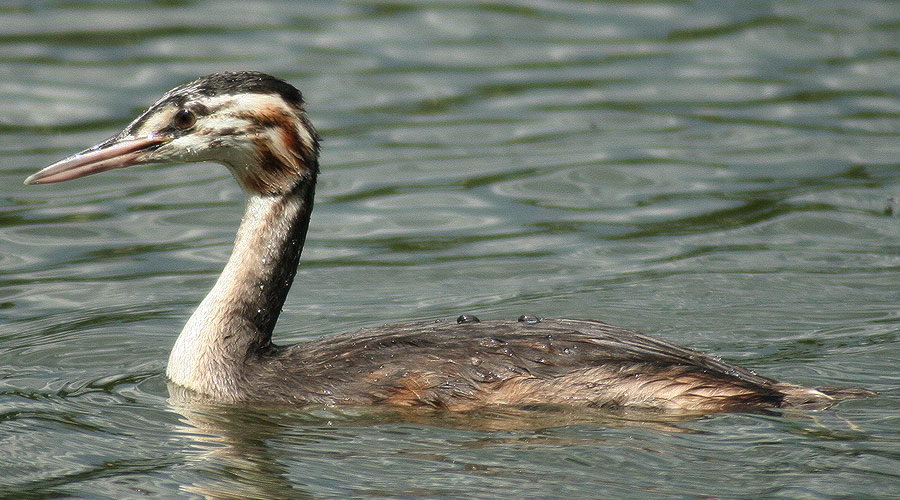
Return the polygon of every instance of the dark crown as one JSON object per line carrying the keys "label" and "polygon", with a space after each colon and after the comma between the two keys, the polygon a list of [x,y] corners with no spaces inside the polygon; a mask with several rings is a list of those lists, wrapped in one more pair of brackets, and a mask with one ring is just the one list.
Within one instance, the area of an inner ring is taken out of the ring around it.
{"label": "dark crown", "polygon": [[175,88],[166,93],[160,102],[171,101],[177,101],[179,104],[191,96],[195,95],[211,97],[219,95],[236,95],[244,93],[270,94],[279,96],[287,103],[297,108],[301,108],[304,101],[301,92],[292,85],[283,80],[261,72],[246,71],[244,72],[228,72],[211,74]]}

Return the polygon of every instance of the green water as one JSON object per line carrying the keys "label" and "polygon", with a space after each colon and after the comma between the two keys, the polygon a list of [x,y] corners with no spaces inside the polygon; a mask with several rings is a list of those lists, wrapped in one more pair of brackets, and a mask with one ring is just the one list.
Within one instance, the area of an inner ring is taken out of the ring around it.
{"label": "green water", "polygon": [[[900,218],[884,211],[900,190],[900,4],[888,1],[656,2],[71,2],[0,3],[0,389],[0,498],[56,498],[892,498],[900,491],[900,299]],[[242,69],[262,70],[286,78],[303,90],[311,117],[325,138],[316,207],[301,268],[276,333],[281,343],[369,326],[474,313],[484,319],[533,315],[601,319],[716,354],[770,376],[795,383],[862,386],[881,392],[877,398],[845,402],[825,412],[715,415],[693,421],[638,423],[618,416],[368,415],[347,409],[304,412],[179,407],[171,401],[163,372],[174,337],[221,270],[240,218],[242,194],[222,167],[210,164],[132,168],[56,185],[23,187],[27,174],[112,135],[166,90],[202,74]]]}

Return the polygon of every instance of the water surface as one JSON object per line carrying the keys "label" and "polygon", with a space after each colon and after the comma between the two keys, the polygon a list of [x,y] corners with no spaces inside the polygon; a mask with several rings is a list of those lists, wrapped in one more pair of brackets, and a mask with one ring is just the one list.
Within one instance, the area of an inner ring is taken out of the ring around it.
{"label": "water surface", "polygon": [[[897,281],[900,276],[900,223],[892,197],[900,196],[900,61],[897,44],[900,13],[895,2],[657,2],[87,2],[6,4],[0,10],[0,316],[0,498],[888,498],[900,490],[900,355]],[[277,331],[280,343],[399,321],[452,318],[466,311],[487,319],[535,315],[602,319],[710,352],[779,379],[802,384],[857,385],[880,391],[878,398],[847,402],[825,412],[719,415],[674,422],[636,422],[632,415],[372,415],[354,409],[298,411],[182,407],[172,400],[163,373],[174,337],[224,265],[240,215],[242,194],[222,166],[208,164],[133,168],[58,185],[22,187],[21,181],[35,170],[112,135],[169,88],[210,72],[249,69],[275,73],[303,89],[311,117],[325,138],[316,206],[302,265]]]}

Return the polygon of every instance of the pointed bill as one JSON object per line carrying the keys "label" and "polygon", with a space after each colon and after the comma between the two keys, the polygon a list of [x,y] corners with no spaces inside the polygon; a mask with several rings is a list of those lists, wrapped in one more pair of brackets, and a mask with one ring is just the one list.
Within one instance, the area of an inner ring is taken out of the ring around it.
{"label": "pointed bill", "polygon": [[119,139],[112,139],[82,152],[59,161],[45,168],[30,176],[24,181],[25,185],[60,182],[78,178],[110,170],[143,163],[144,154],[153,147],[169,141],[168,137],[153,135],[141,137],[127,137]]}

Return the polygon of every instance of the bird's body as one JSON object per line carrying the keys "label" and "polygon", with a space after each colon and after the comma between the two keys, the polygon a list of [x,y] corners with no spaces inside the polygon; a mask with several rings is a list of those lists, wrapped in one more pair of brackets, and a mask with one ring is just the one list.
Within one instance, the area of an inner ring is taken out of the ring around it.
{"label": "bird's body", "polygon": [[[181,383],[201,388],[215,400],[299,404],[325,404],[426,406],[457,411],[496,405],[565,405],[611,408],[639,408],[701,412],[772,407],[828,405],[832,397],[817,390],[783,384],[685,348],[597,321],[547,319],[539,321],[431,322],[389,326],[318,339],[285,347],[272,346],[217,370],[204,369],[192,372],[200,377]],[[225,372],[234,378],[231,382],[204,378],[209,374]]]}
{"label": "bird's body", "polygon": [[286,347],[272,344],[272,332],[295,275],[310,219],[318,170],[318,135],[306,117],[300,93],[288,83],[260,72],[214,74],[171,90],[117,136],[40,171],[26,180],[28,184],[64,181],[111,169],[146,163],[216,161],[226,165],[247,194],[247,207],[231,256],[216,284],[188,321],[173,348],[166,373],[172,381],[201,396],[219,402],[258,402],[282,404],[332,404],[420,406],[465,410],[494,405],[564,405],[602,407],[624,407],[707,412],[792,406],[823,407],[839,397],[856,397],[871,394],[861,389],[811,389],[774,381],[703,354],[632,331],[589,320],[493,321],[438,322],[395,325],[318,339]]}

